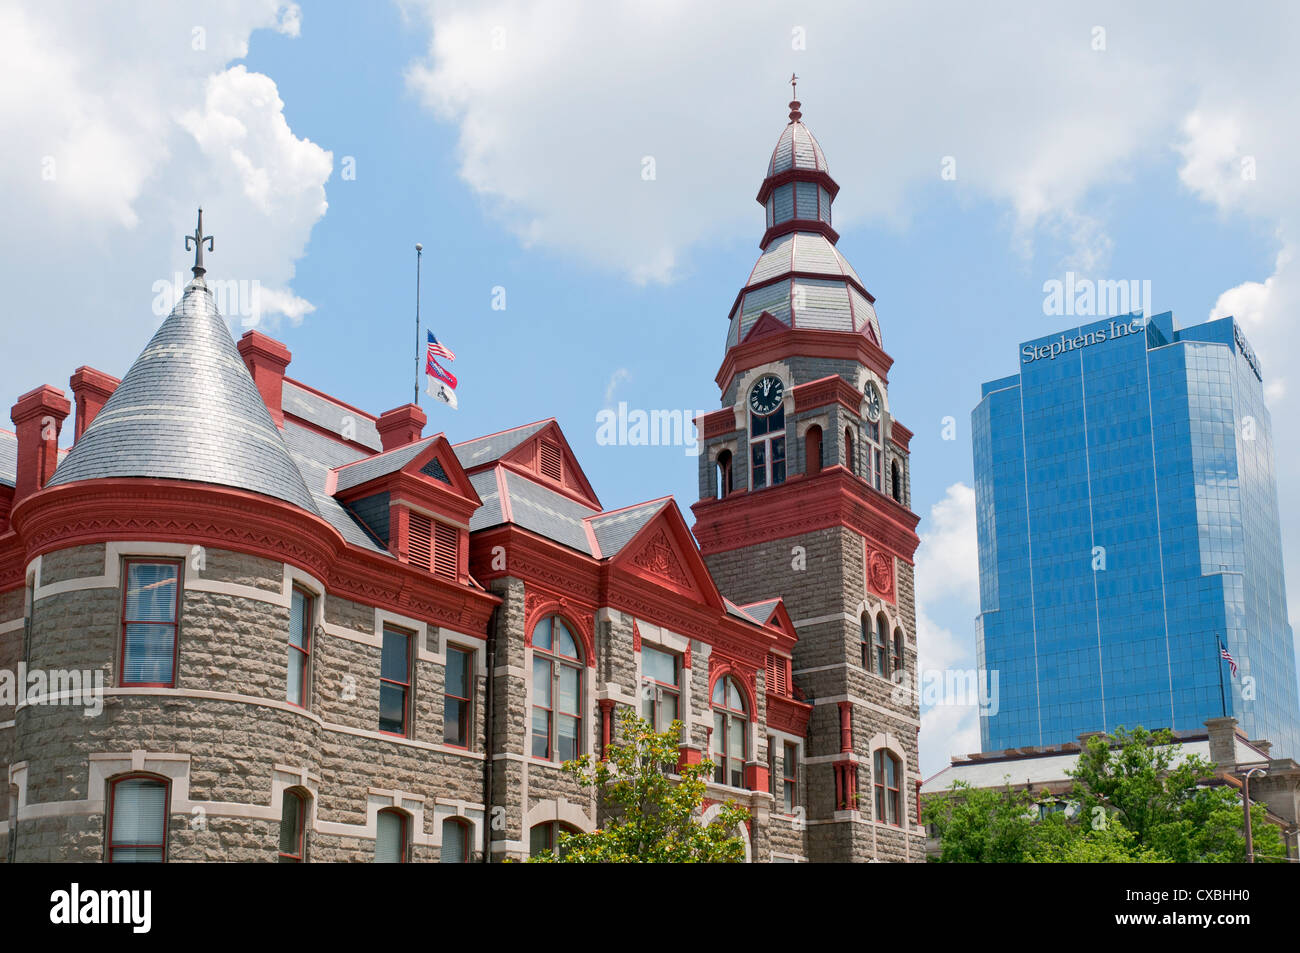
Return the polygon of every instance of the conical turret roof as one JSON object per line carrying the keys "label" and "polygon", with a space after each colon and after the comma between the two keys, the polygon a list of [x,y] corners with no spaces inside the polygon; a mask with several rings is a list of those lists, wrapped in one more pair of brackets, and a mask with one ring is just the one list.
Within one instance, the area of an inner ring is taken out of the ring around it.
{"label": "conical turret roof", "polygon": [[270,496],[318,514],[314,502],[237,349],[233,337],[202,277],[196,277],[186,288],[181,299],[131,367],[116,390],[58,467],[49,486],[101,478],[138,477],[186,480],[227,486]]}

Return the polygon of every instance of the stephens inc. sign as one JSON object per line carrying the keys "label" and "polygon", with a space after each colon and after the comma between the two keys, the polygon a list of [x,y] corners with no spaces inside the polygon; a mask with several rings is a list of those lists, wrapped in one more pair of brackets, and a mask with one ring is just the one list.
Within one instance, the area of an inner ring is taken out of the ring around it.
{"label": "stephens inc. sign", "polygon": [[1144,318],[1135,315],[1128,322],[1111,320],[1107,326],[1098,327],[1070,338],[1063,334],[1059,338],[1046,344],[1029,343],[1022,345],[1022,365],[1026,365],[1042,359],[1054,360],[1060,355],[1122,337],[1141,332],[1145,326]]}

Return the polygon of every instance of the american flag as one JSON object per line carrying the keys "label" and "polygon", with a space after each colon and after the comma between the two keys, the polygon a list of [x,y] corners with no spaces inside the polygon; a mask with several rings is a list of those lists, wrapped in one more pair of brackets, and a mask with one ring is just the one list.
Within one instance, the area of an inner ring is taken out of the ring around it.
{"label": "american flag", "polygon": [[1220,656],[1222,660],[1226,660],[1229,664],[1231,676],[1236,676],[1238,668],[1234,658],[1225,646],[1220,643]]}
{"label": "american flag", "polygon": [[450,349],[438,342],[432,331],[428,331],[427,357],[431,359],[435,357],[441,357],[451,361],[456,360],[455,355]]}

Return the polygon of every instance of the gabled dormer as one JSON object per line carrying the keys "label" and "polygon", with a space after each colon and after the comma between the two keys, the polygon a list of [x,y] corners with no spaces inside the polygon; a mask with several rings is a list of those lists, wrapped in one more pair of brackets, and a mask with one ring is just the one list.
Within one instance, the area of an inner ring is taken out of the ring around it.
{"label": "gabled dormer", "polygon": [[[553,419],[544,422],[537,430],[491,462],[498,463],[540,484],[596,509],[601,509],[601,504],[557,422]],[[469,473],[480,468],[485,464],[479,464],[470,468]]]}
{"label": "gabled dormer", "polygon": [[402,560],[448,580],[464,584],[468,582],[468,537],[470,516],[483,504],[444,435],[439,434],[339,467],[332,472],[327,490],[377,542]]}

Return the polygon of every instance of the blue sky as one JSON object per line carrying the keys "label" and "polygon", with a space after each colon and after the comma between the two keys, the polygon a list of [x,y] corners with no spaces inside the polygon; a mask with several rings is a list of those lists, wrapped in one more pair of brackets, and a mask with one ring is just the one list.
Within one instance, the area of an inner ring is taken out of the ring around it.
{"label": "blue sky", "polygon": [[[1150,280],[1154,306],[1191,325],[1226,307],[1244,320],[1270,379],[1286,527],[1300,462],[1284,369],[1300,346],[1290,326],[1299,283],[1290,253],[1300,203],[1291,102],[1295,18],[1281,6],[1206,29],[1213,5],[1134,11],[1102,4],[1088,14],[1007,7],[1004,21],[955,6],[926,17],[901,4],[827,4],[805,18],[775,7],[496,2],[337,5],[246,0],[215,12],[198,3],[86,23],[74,5],[0,4],[0,20],[17,46],[3,80],[35,89],[30,102],[0,100],[0,117],[17,133],[0,168],[0,199],[27,228],[0,237],[10,304],[0,368],[13,398],[45,381],[59,386],[83,362],[121,376],[155,325],[152,284],[188,264],[180,243],[199,201],[216,242],[208,276],[258,280],[270,292],[260,323],[294,352],[290,375],[376,413],[410,400],[413,370],[414,243],[424,243],[423,318],[458,355],[459,412],[422,397],[430,426],[457,441],[548,416],[558,417],[606,508],[672,494],[687,513],[696,496],[696,459],[679,448],[597,446],[595,415],[612,401],[643,409],[714,410],[728,311],[758,253],[763,211],[753,200],[787,111],[789,73],[798,70],[804,113],[842,189],[836,205],[839,246],[876,297],[891,372],[890,409],[913,432],[913,501],[925,543],[918,561],[923,665],[972,667],[976,605],[969,416],[983,381],[1015,372],[1017,344],[1072,323],[1043,313],[1044,283],[1073,271],[1090,278]],[[924,774],[979,744],[972,712],[956,709],[926,714],[922,736]],[[1258,179],[1238,176],[1241,157],[1258,158]],[[59,176],[40,183],[36,170],[53,155]],[[940,178],[945,155],[956,157],[956,181]],[[942,440],[943,418],[955,417],[957,440]],[[656,157],[655,179],[641,177],[645,155]],[[491,308],[495,288],[505,289],[506,309]]]}

